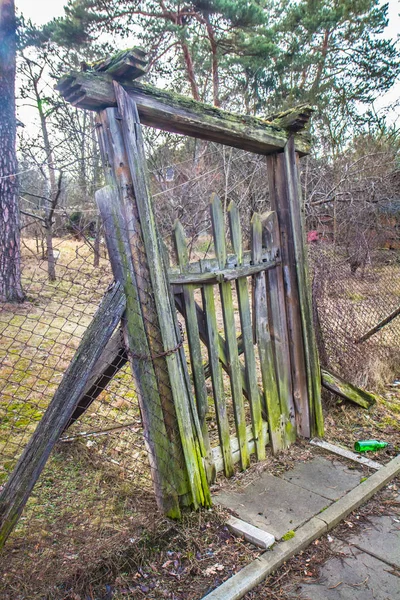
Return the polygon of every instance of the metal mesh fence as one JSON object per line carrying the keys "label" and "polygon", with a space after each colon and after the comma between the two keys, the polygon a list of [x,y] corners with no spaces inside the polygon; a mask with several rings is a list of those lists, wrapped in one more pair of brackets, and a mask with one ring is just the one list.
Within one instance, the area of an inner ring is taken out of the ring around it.
{"label": "metal mesh fence", "polygon": [[[5,577],[2,598],[31,597],[32,589],[26,577],[27,564],[37,588],[51,589],[51,579],[57,570],[64,581],[79,571],[81,565],[98,560],[105,548],[118,543],[125,548],[145,529],[160,519],[153,483],[157,473],[149,457],[147,444],[152,441],[145,438],[138,389],[123,350],[112,356],[113,366],[104,372],[99,389],[92,385],[93,400],[88,395],[78,409],[82,413],[65,431],[53,452],[25,508],[20,521],[2,553],[2,561]],[[102,239],[99,265],[94,267],[93,239],[87,243],[68,234],[63,226],[59,233],[56,229],[52,238],[56,277],[55,281],[49,281],[47,256],[42,257],[41,243],[37,248],[35,237],[24,236],[22,247],[22,281],[27,300],[23,305],[0,305],[0,468],[1,486],[6,482],[55,393],[68,366],[113,277]],[[165,437],[163,473],[172,489],[179,492],[182,488],[181,475],[173,470],[173,460],[182,460],[182,456],[171,455],[171,446]],[[143,360],[143,371],[156,367],[161,381],[165,359]],[[151,303],[149,287],[142,270],[138,282],[143,302]],[[152,347],[151,337],[158,338],[158,325],[152,321],[149,338]],[[168,386],[159,385],[160,396],[167,397],[171,393]],[[117,329],[113,338],[121,341],[121,334]],[[160,416],[153,415],[154,422]]]}
{"label": "metal mesh fence", "polygon": [[356,142],[353,149],[332,161],[308,157],[302,162],[302,180],[306,207],[309,255],[312,269],[314,305],[318,312],[314,314],[318,332],[321,362],[351,382],[375,389],[391,382],[400,373],[400,316],[395,312],[400,306],[400,218],[398,160],[395,145],[366,136]]}
{"label": "metal mesh fence", "polygon": [[309,252],[311,267],[315,322],[321,363],[349,381],[364,387],[378,390],[399,376],[400,368],[400,254],[399,250],[378,249],[370,253],[369,259],[360,268],[354,269],[346,249],[327,242],[318,242],[309,244]]}

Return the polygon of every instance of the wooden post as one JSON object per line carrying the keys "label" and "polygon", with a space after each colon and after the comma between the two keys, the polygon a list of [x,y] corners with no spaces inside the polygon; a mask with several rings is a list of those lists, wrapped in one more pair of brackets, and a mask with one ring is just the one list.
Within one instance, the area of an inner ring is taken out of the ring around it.
{"label": "wooden post", "polygon": [[122,212],[117,191],[108,186],[96,192],[96,200],[103,220],[109,254],[114,276],[124,286],[127,302],[126,313],[122,323],[125,342],[135,381],[144,430],[144,437],[148,452],[157,503],[162,511],[174,519],[180,516],[178,495],[190,491],[183,484],[185,470],[179,462],[179,440],[175,441],[175,433],[173,407],[167,405],[165,399],[160,397],[153,361],[152,354],[143,321],[141,305],[138,290],[137,277],[133,267],[128,236],[129,231]]}
{"label": "wooden post", "polygon": [[196,507],[200,505],[209,506],[211,502],[203,460],[206,454],[194,399],[190,388],[186,362],[180,348],[181,342],[178,332],[175,309],[171,297],[166,268],[159,236],[156,227],[147,178],[145,157],[140,124],[135,104],[119,85],[115,84],[118,112],[114,109],[104,110],[99,117],[99,130],[103,161],[107,168],[109,180],[117,183],[122,212],[128,227],[128,236],[133,267],[137,280],[138,295],[151,354],[159,357],[153,362],[168,432],[182,447],[186,472],[191,498],[185,500],[183,490],[180,490],[181,503],[189,503]]}
{"label": "wooden post", "polygon": [[304,350],[296,269],[296,265],[287,185],[284,154],[275,154],[267,158],[268,178],[271,207],[276,212],[279,228],[279,245],[281,253],[281,264],[284,287],[284,298],[286,307],[287,325],[291,362],[293,389],[293,398],[295,406],[297,432],[304,437],[311,437],[309,404]]}
{"label": "wooden post", "polygon": [[87,384],[89,378],[104,348],[118,324],[125,309],[126,303],[124,294],[121,287],[117,282],[107,293],[86,332],[50,404],[32,436],[4,488],[0,497],[0,547],[2,547],[18,520],[33,488],[41,473],[55,445],[65,428]]}
{"label": "wooden post", "polygon": [[292,229],[292,233],[299,299],[304,347],[308,389],[311,435],[324,436],[324,426],[321,399],[321,377],[318,353],[313,323],[311,292],[311,283],[309,275],[308,260],[305,238],[305,227],[304,206],[302,202],[300,180],[298,170],[298,162],[299,158],[295,150],[294,139],[291,135],[284,151],[285,168],[288,187],[289,210]]}

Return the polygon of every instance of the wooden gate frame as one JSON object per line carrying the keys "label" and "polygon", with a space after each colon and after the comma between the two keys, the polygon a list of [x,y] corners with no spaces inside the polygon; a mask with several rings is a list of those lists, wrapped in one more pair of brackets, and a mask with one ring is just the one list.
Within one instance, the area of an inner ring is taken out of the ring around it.
{"label": "wooden gate frame", "polygon": [[[313,327],[307,260],[304,239],[304,220],[298,174],[298,159],[309,152],[309,140],[303,130],[312,111],[309,107],[301,107],[266,120],[234,114],[133,81],[147,71],[143,52],[133,49],[96,64],[89,72],[72,72],[60,79],[56,87],[65,99],[76,107],[96,111],[100,145],[108,186],[96,196],[106,226],[108,247],[116,285],[105,297],[54,397],[5,486],[0,497],[0,547],[12,531],[53,448],[63,431],[82,414],[113,375],[129,360],[138,393],[157,501],[164,514],[179,518],[181,506],[209,506],[211,502],[206,473],[207,453],[188,375],[185,356],[182,348],[174,304],[183,309],[179,295],[173,296],[161,241],[158,235],[147,178],[141,124],[238,148],[266,156],[270,194],[279,229],[277,244],[281,250],[281,268],[276,270],[275,283],[285,303],[297,429],[302,436],[323,435],[319,363]],[[121,318],[122,331],[110,336]],[[138,279],[146,282],[147,290],[138,284]],[[204,315],[197,314],[200,326]]]}

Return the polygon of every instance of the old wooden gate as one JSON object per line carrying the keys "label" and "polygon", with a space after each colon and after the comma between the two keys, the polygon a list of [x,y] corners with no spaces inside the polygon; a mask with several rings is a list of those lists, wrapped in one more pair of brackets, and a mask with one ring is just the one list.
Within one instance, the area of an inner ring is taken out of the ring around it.
{"label": "old wooden gate", "polygon": [[[307,437],[323,432],[320,393],[320,373],[313,331],[297,169],[298,156],[308,151],[308,140],[301,132],[310,115],[309,109],[292,110],[269,121],[231,114],[133,81],[147,68],[141,51],[131,50],[96,65],[93,71],[67,74],[57,86],[61,94],[75,106],[97,111],[98,132],[107,186],[95,194],[103,220],[115,285],[108,291],[54,397],[3,490],[0,499],[0,542],[4,542],[15,524],[57,440],[66,428],[79,418],[121,366],[129,360],[138,396],[155,493],[160,508],[170,517],[179,517],[182,506],[210,506],[209,484],[222,467],[227,476],[232,475],[235,461],[247,469],[251,452],[261,461],[269,442],[274,453],[286,448],[299,435]],[[228,210],[229,236],[225,235],[225,220],[219,199],[215,195],[210,202],[215,258],[189,263],[183,227],[176,222],[174,234],[178,266],[169,268],[165,248],[157,231],[146,168],[141,124],[224,144],[267,156],[266,161],[272,212],[252,217],[250,251],[244,251],[237,207],[232,203]],[[211,377],[214,407],[218,428],[218,442],[211,445],[207,417],[209,402],[205,381]],[[176,309],[184,316],[192,376],[191,381]],[[222,377],[229,377],[231,394],[227,400]],[[216,300],[221,309],[223,325],[218,324]]]}

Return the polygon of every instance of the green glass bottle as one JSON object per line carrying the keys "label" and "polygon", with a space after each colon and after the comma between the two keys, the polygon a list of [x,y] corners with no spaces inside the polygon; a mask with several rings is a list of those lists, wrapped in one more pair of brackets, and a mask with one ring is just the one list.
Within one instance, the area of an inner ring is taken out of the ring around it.
{"label": "green glass bottle", "polygon": [[362,440],[364,441],[359,441],[355,442],[354,447],[355,451],[357,452],[361,452],[376,451],[380,449],[384,448],[388,446],[388,442],[382,442],[375,440]]}

